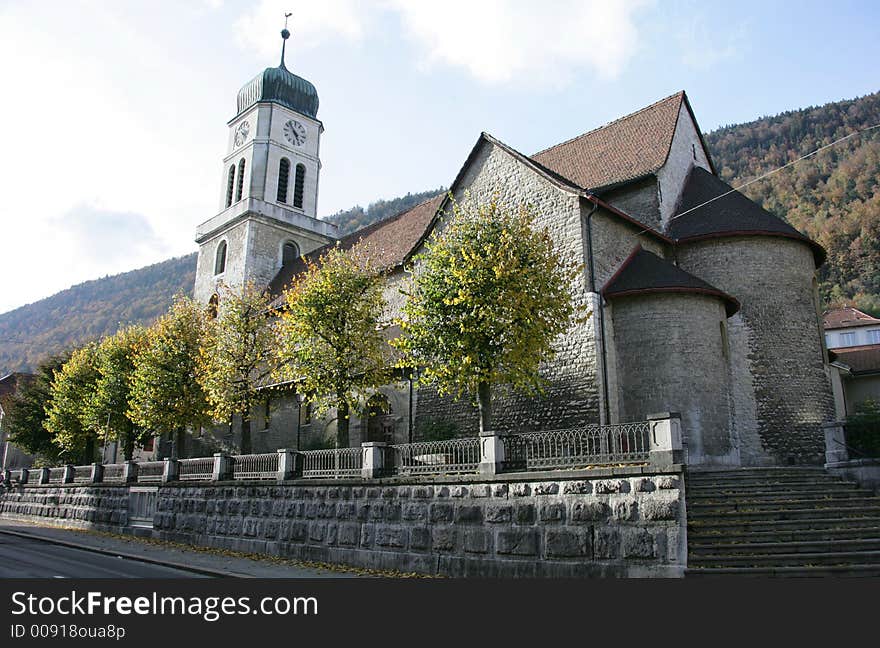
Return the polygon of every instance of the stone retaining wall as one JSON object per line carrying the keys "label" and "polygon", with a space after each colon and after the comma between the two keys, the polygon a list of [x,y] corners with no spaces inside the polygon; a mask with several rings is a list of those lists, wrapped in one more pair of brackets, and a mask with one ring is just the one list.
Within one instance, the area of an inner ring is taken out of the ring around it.
{"label": "stone retaining wall", "polygon": [[[588,576],[680,577],[686,565],[685,515],[682,476],[678,473],[643,475],[637,467],[616,475],[610,470],[594,473],[542,473],[540,480],[505,477],[478,481],[474,478],[417,483],[386,480],[341,484],[328,482],[165,484],[158,489],[153,537],[211,547],[357,566],[453,576],[583,577]],[[0,496],[0,514],[69,522],[104,528],[125,522],[125,488],[95,485],[90,487],[26,487]]]}

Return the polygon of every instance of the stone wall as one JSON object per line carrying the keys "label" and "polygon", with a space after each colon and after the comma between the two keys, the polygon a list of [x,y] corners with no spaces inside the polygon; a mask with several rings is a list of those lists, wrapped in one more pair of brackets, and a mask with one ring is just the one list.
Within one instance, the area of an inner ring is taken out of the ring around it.
{"label": "stone wall", "polygon": [[4,490],[0,489],[0,517],[31,520],[39,523],[84,528],[92,528],[120,532],[128,525],[128,508],[129,490],[126,486],[97,484],[93,485],[42,486],[30,485]]}
{"label": "stone wall", "polygon": [[[681,576],[686,565],[684,487],[682,474],[642,474],[639,468],[572,473],[544,473],[526,481],[511,477],[477,482],[473,477],[431,482],[379,480],[346,484],[311,482],[268,483],[164,484],[158,490],[153,536],[165,540],[300,559],[449,576],[490,577]],[[124,520],[124,487],[52,487],[30,486],[0,496],[0,511],[4,515],[25,515],[32,519],[106,528]]]}
{"label": "stone wall", "polygon": [[744,360],[736,365],[732,374],[736,430],[744,449],[742,456],[743,463],[821,463],[825,454],[821,423],[834,419],[834,406],[830,383],[826,370],[819,314],[814,285],[815,264],[811,248],[803,242],[779,237],[755,236],[719,238],[679,245],[676,253],[681,267],[738,299],[742,308],[729,322],[732,357]]}
{"label": "stone wall", "polygon": [[[541,368],[541,374],[548,380],[544,397],[534,398],[500,390],[494,401],[494,427],[500,430],[522,429],[550,429],[598,421],[598,400],[594,320],[573,325],[556,342],[556,358]],[[485,141],[461,179],[456,199],[462,201],[467,190],[475,200],[485,201],[497,194],[502,202],[514,205],[529,204],[536,216],[536,226],[547,228],[563,259],[574,264],[584,264],[584,244],[582,234],[582,205],[578,196],[554,185],[501,148]],[[420,389],[415,413],[417,429],[427,420],[450,420],[463,432],[472,433],[478,424],[475,409],[469,401],[439,397],[431,387]],[[570,292],[577,304],[586,306],[590,303],[586,276],[585,272],[574,279]]]}
{"label": "stone wall", "polygon": [[689,463],[712,464],[739,464],[739,453],[731,444],[728,369],[729,348],[723,334],[726,316],[722,300],[714,296],[683,293],[650,293],[613,299],[610,309],[613,335],[609,341],[609,363],[616,378],[615,400],[620,412],[621,421],[643,420],[649,413],[673,410],[681,413]]}

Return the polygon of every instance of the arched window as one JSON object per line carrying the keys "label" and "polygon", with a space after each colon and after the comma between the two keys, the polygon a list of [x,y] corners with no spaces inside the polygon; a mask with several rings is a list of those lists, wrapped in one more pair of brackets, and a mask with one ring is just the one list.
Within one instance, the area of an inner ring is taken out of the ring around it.
{"label": "arched window", "polygon": [[241,200],[243,192],[243,186],[245,171],[245,160],[241,159],[238,164],[238,184],[236,194],[236,201]]}
{"label": "arched window", "polygon": [[281,158],[279,165],[277,197],[277,202],[286,203],[287,200],[290,164],[288,158]]}
{"label": "arched window", "polygon": [[218,294],[214,293],[210,298],[208,304],[208,317],[211,319],[216,319],[218,312],[219,298]]}
{"label": "arched window", "polygon": [[227,251],[227,245],[226,241],[221,241],[217,249],[215,257],[215,276],[225,272]]}
{"label": "arched window", "polygon": [[299,256],[298,246],[293,241],[286,241],[282,247],[282,266],[285,267],[294,262]]}
{"label": "arched window", "polygon": [[304,164],[297,164],[295,174],[295,181],[293,203],[296,208],[303,208],[303,198],[304,190],[305,172],[306,170]]}
{"label": "arched window", "polygon": [[228,207],[232,204],[233,194],[234,192],[235,174],[236,167],[233,164],[228,171],[227,187],[226,198],[226,207]]}

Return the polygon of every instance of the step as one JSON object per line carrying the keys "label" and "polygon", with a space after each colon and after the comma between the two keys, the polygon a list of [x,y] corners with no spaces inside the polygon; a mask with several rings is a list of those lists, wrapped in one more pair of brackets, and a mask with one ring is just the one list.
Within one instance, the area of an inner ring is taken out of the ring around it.
{"label": "step", "polygon": [[857,484],[848,482],[816,485],[815,481],[792,487],[788,486],[783,488],[759,486],[732,486],[720,488],[688,485],[686,490],[688,498],[693,497],[701,497],[709,495],[741,495],[772,493],[776,494],[793,493],[860,493],[871,494],[871,490],[859,488]]}
{"label": "step", "polygon": [[854,482],[833,478],[824,479],[818,478],[804,479],[800,478],[786,479],[751,478],[747,479],[731,479],[703,481],[686,480],[686,487],[691,488],[751,488],[755,487],[776,488],[784,488],[806,486],[813,488],[831,487],[842,484],[850,484]]}
{"label": "step", "polygon": [[880,577],[880,565],[869,565],[822,566],[808,567],[738,567],[716,568],[707,567],[697,568],[688,568],[685,572],[685,577],[690,578],[726,576],[758,577]]}
{"label": "step", "polygon": [[880,551],[880,537],[844,540],[772,542],[710,543],[689,544],[689,553],[692,557],[716,555],[758,555],[816,553],[852,552],[869,551]]}
{"label": "step", "polygon": [[868,510],[875,509],[880,513],[880,498],[871,496],[842,499],[827,498],[819,499],[802,499],[798,498],[759,500],[736,499],[718,500],[707,500],[703,502],[688,502],[687,507],[689,515],[697,517],[718,513],[741,512],[757,512],[775,510],[785,511],[792,510],[839,510],[863,509]]}
{"label": "step", "polygon": [[688,508],[712,506],[730,506],[734,505],[744,508],[750,504],[778,504],[782,502],[791,502],[818,503],[833,502],[849,503],[856,501],[875,500],[880,504],[880,498],[871,494],[858,491],[843,493],[779,493],[763,495],[754,494],[744,495],[726,495],[717,493],[713,495],[706,495],[702,497],[687,497]]}
{"label": "step", "polygon": [[746,567],[775,566],[800,566],[805,567],[822,565],[839,566],[850,564],[858,564],[862,565],[875,564],[880,568],[880,550],[872,551],[858,551],[824,552],[776,554],[734,555],[728,554],[689,556],[688,561],[689,567],[705,566],[710,567],[729,567],[742,566]]}
{"label": "step", "polygon": [[688,528],[688,539],[689,547],[699,545],[707,545],[717,543],[770,542],[774,543],[781,542],[845,541],[853,539],[880,538],[880,525],[863,527],[824,529],[811,529],[807,528],[758,531],[752,531],[747,533],[731,532],[719,532],[714,528],[701,529],[693,528]]}
{"label": "step", "polygon": [[703,520],[696,520],[691,517],[688,521],[688,534],[705,532],[714,530],[720,533],[749,533],[753,531],[776,531],[825,530],[867,528],[880,526],[880,515],[863,517],[807,517],[792,519],[745,519],[728,516]]}

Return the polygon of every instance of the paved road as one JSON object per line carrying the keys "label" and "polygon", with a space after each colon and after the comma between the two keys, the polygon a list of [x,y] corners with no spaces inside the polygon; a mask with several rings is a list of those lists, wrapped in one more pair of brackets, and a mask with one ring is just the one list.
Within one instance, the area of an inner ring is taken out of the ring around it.
{"label": "paved road", "polygon": [[44,541],[28,539],[7,534],[0,533],[0,578],[198,578],[203,576],[191,572],[109,555],[102,554],[56,545]]}

